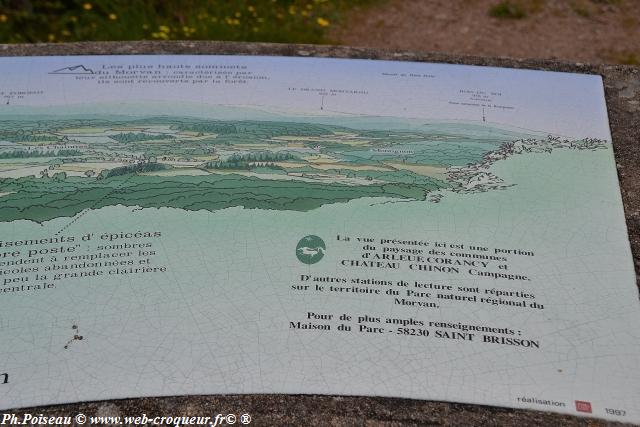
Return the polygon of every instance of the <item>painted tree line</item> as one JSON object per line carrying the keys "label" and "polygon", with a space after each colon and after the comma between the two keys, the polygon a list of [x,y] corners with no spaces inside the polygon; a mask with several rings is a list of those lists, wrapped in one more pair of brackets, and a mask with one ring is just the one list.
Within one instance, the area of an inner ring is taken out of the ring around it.
{"label": "painted tree line", "polygon": [[235,154],[224,160],[212,161],[207,163],[206,167],[212,169],[247,169],[256,163],[265,163],[261,166],[273,166],[272,162],[277,162],[291,160],[296,158],[294,155],[288,152],[280,152],[276,153],[270,152],[261,152],[259,153]]}
{"label": "painted tree line", "polygon": [[108,136],[112,139],[118,142],[123,143],[130,143],[146,141],[153,140],[164,140],[175,139],[175,135],[161,134],[154,134],[156,135],[141,133],[136,133],[130,132],[128,133],[122,133]]}
{"label": "painted tree line", "polygon": [[16,150],[0,152],[0,159],[12,159],[27,158],[50,157],[67,157],[78,156],[83,155],[81,151],[73,149],[63,149],[59,150]]}

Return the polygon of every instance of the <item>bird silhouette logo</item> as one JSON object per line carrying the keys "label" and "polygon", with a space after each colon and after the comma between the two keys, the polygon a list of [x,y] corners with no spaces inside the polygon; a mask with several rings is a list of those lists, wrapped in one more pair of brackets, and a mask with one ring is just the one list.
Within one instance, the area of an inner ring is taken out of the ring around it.
{"label": "bird silhouette logo", "polygon": [[309,235],[302,238],[298,243],[296,247],[296,255],[299,261],[305,264],[314,264],[320,261],[324,256],[326,252],[326,246],[324,242],[320,237],[313,235]]}

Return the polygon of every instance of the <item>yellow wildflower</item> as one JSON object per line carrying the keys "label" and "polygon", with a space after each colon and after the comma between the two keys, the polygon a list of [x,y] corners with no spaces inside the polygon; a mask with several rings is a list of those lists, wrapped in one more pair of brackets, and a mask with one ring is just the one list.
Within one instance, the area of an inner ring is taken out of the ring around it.
{"label": "yellow wildflower", "polygon": [[78,20],[79,19],[75,16],[71,16],[70,18],[71,22],[72,22],[76,23]]}
{"label": "yellow wildflower", "polygon": [[330,23],[327,19],[320,17],[318,17],[316,21],[318,25],[322,27],[326,27],[330,25]]}
{"label": "yellow wildflower", "polygon": [[248,11],[253,13],[254,11],[255,13],[255,7],[251,5],[250,4],[247,8]]}
{"label": "yellow wildflower", "polygon": [[162,25],[161,25],[158,27],[160,32],[165,33],[169,33],[171,30],[168,26]]}
{"label": "yellow wildflower", "polygon": [[70,36],[71,34],[68,30],[64,29],[66,30],[62,30],[61,32],[63,36]]}
{"label": "yellow wildflower", "polygon": [[7,22],[8,18],[5,14],[0,14],[0,22],[5,23],[3,22]]}
{"label": "yellow wildflower", "polygon": [[108,16],[109,19],[113,21],[117,20],[117,15],[113,13],[110,13]]}
{"label": "yellow wildflower", "polygon": [[169,38],[168,34],[164,32],[155,32],[151,34],[152,37],[158,39],[163,39],[165,40]]}
{"label": "yellow wildflower", "polygon": [[54,34],[48,34],[48,41],[50,42],[54,42],[56,38]]}
{"label": "yellow wildflower", "polygon": [[93,7],[94,6],[90,3],[84,3],[83,5],[83,9],[87,11],[91,10]]}

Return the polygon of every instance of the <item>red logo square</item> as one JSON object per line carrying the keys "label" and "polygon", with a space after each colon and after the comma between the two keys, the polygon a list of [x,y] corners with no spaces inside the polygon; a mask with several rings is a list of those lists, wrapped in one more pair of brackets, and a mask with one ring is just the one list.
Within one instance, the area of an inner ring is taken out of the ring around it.
{"label": "red logo square", "polygon": [[576,410],[579,412],[592,413],[592,410],[591,403],[586,401],[581,401],[575,400]]}

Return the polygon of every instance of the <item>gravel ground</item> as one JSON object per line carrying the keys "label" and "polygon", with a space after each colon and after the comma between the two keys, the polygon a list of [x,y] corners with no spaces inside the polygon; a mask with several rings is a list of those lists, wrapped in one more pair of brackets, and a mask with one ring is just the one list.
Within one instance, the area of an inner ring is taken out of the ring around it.
{"label": "gravel ground", "polygon": [[521,4],[526,16],[520,19],[491,17],[489,13],[490,9],[504,0],[387,0],[368,7],[354,10],[343,25],[332,30],[330,37],[336,43],[355,46],[489,56],[504,56],[516,58],[534,58],[557,59],[594,63],[640,64],[640,0],[510,0]]}

